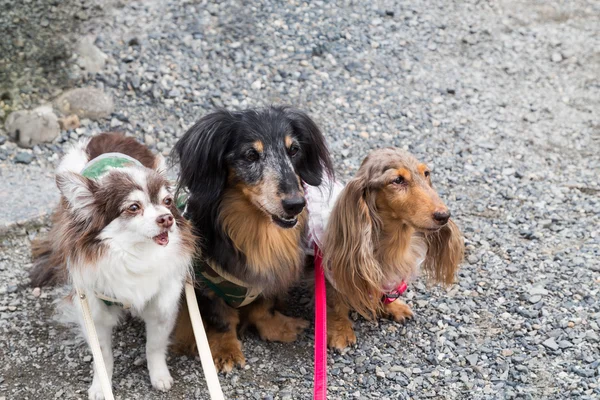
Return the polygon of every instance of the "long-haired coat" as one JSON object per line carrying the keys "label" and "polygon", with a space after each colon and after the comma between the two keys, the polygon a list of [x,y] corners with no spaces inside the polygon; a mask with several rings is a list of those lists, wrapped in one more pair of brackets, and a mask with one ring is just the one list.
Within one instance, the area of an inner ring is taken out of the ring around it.
{"label": "long-haired coat", "polygon": [[324,264],[333,287],[328,292],[328,343],[330,347],[342,349],[357,342],[348,313],[353,309],[369,320],[382,315],[401,321],[413,315],[408,305],[399,300],[383,303],[381,295],[398,286],[400,282],[409,280],[416,275],[420,266],[432,280],[445,284],[451,284],[464,254],[464,241],[456,224],[450,218],[450,212],[433,188],[429,168],[424,164],[420,163],[408,152],[395,148],[387,148],[374,151],[364,160],[356,175],[344,188],[336,202],[326,228],[323,247]]}
{"label": "long-haired coat", "polygon": [[[306,321],[285,316],[275,309],[276,299],[287,292],[291,285],[299,279],[304,265],[307,217],[303,185],[319,186],[324,175],[333,175],[332,165],[323,135],[313,121],[303,112],[284,107],[270,107],[264,109],[235,112],[220,110],[205,116],[189,129],[175,146],[173,155],[180,165],[179,186],[189,192],[185,213],[202,239],[199,243],[203,258],[196,263],[202,268],[209,268],[220,283],[225,276],[228,285],[232,282],[249,288],[258,295],[254,302],[234,305],[219,295],[222,291],[211,283],[199,282],[197,288],[199,303],[207,325],[207,333],[215,363],[219,370],[228,371],[245,363],[237,331],[240,326],[253,325],[263,340],[287,342],[295,340],[299,332],[308,325]],[[195,351],[192,332],[186,312],[182,310],[175,332],[175,350],[181,352]]]}
{"label": "long-haired coat", "polygon": [[[48,235],[32,244],[34,265],[30,273],[32,286],[71,283],[87,297],[106,368],[111,379],[113,369],[112,330],[125,313],[125,309],[144,320],[146,325],[146,356],[151,382],[156,389],[164,391],[170,389],[173,382],[166,363],[166,352],[179,307],[179,300],[196,248],[191,226],[177,211],[169,180],[163,175],[164,161],[134,139],[120,134],[108,133],[81,142],[65,155],[57,170],[56,181],[61,194],[61,201],[53,216],[51,229]],[[67,322],[78,323],[85,334],[85,324],[79,302],[72,291],[61,303],[62,318]],[[89,392],[89,399],[104,399],[96,370]],[[95,171],[92,177],[81,171]]]}

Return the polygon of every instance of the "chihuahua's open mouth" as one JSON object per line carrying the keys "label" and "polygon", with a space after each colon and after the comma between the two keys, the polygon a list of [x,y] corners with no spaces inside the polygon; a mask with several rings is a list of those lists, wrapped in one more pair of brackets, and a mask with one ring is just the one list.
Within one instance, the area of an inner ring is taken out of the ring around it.
{"label": "chihuahua's open mouth", "polygon": [[158,245],[165,246],[169,243],[169,238],[168,231],[165,231],[156,236],[152,238]]}

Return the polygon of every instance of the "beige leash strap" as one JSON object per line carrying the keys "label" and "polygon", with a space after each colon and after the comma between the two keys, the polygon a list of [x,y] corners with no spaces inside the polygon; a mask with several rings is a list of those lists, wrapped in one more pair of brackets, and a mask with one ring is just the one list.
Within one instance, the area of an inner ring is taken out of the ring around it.
{"label": "beige leash strap", "polygon": [[201,361],[210,396],[212,400],[224,400],[224,396],[220,384],[218,376],[210,349],[207,337],[201,317],[194,288],[193,284],[187,280],[185,286],[185,290],[187,303],[193,330],[197,345]]}
{"label": "beige leash strap", "polygon": [[91,348],[96,369],[95,373],[98,374],[105,400],[114,400],[110,378],[109,378],[103,358],[97,334],[87,299],[86,295],[77,288],[75,288],[78,297],[80,301],[85,325],[87,331],[89,344]]}

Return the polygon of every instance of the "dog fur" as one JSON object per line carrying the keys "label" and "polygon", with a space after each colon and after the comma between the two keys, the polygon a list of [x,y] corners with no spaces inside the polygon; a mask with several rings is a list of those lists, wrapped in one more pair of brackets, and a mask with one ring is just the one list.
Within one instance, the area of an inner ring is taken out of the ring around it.
{"label": "dog fur", "polygon": [[401,321],[413,315],[409,307],[399,299],[385,305],[381,300],[382,294],[394,288],[402,281],[408,281],[417,275],[419,265],[433,281],[451,285],[464,254],[464,240],[456,224],[449,219],[450,213],[432,186],[429,169],[407,152],[396,148],[387,148],[374,151],[364,160],[357,174],[345,187],[336,202],[326,228],[323,247],[324,263],[332,286],[328,292],[328,343],[331,348],[342,349],[357,342],[348,313],[353,309],[369,320],[382,315]]}
{"label": "dog fur", "polygon": [[[241,326],[253,325],[263,340],[287,342],[295,340],[298,333],[308,326],[307,321],[286,316],[276,309],[276,299],[285,295],[289,287],[299,280],[304,264],[307,213],[305,207],[303,184],[319,186],[324,175],[333,175],[332,165],[323,135],[313,121],[305,113],[286,107],[269,107],[264,109],[235,112],[220,110],[207,115],[190,128],[175,146],[173,155],[180,165],[179,185],[190,192],[185,214],[203,238],[198,244],[202,248],[203,261],[214,265],[236,279],[261,290],[259,298],[249,305],[237,309],[231,307],[207,287],[199,285],[197,291],[215,364],[219,370],[228,371],[245,362],[237,332]],[[195,351],[191,328],[186,311],[182,310],[175,332],[175,350],[188,353]]]}
{"label": "dog fur", "polygon": [[[108,133],[80,143],[65,155],[57,170],[56,182],[61,192],[61,201],[52,218],[52,227],[47,237],[36,241],[33,246],[34,265],[30,274],[32,286],[70,283],[86,294],[108,373],[112,377],[113,363],[112,346],[112,330],[126,312],[122,307],[105,303],[95,295],[99,293],[131,305],[131,313],[145,320],[147,335],[146,354],[151,383],[156,389],[164,391],[170,389],[173,382],[166,364],[166,352],[170,335],[176,319],[180,296],[196,250],[196,240],[189,223],[182,218],[175,205],[169,182],[163,174],[164,164],[162,157],[154,155],[143,145],[120,134]],[[122,168],[110,169],[97,179],[89,179],[80,174],[87,162],[103,154],[114,152],[125,154],[140,161],[143,166],[129,165]],[[79,324],[85,334],[85,327],[79,302],[72,293],[62,301],[60,306],[64,320]],[[88,392],[90,399],[103,399],[98,373],[94,370],[94,379]]]}

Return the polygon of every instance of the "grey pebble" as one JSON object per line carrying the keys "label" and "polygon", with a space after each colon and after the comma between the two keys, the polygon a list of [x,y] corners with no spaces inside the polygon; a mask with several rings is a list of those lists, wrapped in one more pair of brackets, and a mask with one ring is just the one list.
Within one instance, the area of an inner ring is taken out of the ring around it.
{"label": "grey pebble", "polygon": [[19,152],[15,157],[14,162],[20,164],[29,164],[33,161],[34,157],[32,153],[23,152]]}

